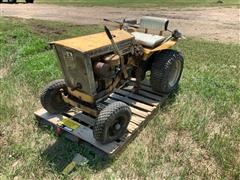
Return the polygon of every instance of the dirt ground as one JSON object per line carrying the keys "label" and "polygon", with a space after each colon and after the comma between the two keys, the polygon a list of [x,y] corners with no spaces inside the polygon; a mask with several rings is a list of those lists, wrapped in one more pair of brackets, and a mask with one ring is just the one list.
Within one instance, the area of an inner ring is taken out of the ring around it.
{"label": "dirt ground", "polygon": [[1,11],[1,16],[11,16],[25,18],[29,18],[45,20],[63,21],[81,25],[88,24],[98,24],[103,23],[102,19],[105,18],[113,19],[120,18],[136,18],[145,15],[164,17],[168,18],[170,21],[170,29],[178,28],[186,37],[194,37],[212,40],[215,41],[240,43],[240,10],[237,8],[222,8],[218,7],[198,8],[172,9],[152,9],[154,8],[146,9],[113,8],[111,7],[77,7],[49,5],[29,4],[4,4],[6,3],[0,5]]}

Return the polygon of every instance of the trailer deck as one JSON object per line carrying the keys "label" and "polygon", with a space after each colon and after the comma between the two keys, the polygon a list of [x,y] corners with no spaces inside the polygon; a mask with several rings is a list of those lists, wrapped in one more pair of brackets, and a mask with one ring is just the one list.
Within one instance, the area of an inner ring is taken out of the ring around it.
{"label": "trailer deck", "polygon": [[151,120],[155,113],[163,103],[164,103],[168,96],[167,94],[160,94],[156,92],[152,91],[149,81],[144,81],[141,83],[141,87],[138,94],[134,92],[134,88],[133,83],[135,82],[130,81],[127,85],[113,92],[105,101],[101,102],[101,106],[105,106],[116,101],[121,101],[129,105],[132,112],[132,116],[126,132],[124,136],[120,139],[111,143],[104,145],[96,141],[93,135],[92,127],[95,123],[96,119],[78,110],[72,110],[66,113],[62,114],[54,115],[49,113],[43,108],[39,110],[34,113],[38,121],[44,124],[48,124],[54,127],[59,131],[60,130],[64,132],[64,133],[70,140],[88,145],[94,152],[98,153],[100,152],[108,157],[111,157],[120,151],[130,143],[134,139],[147,123]]}

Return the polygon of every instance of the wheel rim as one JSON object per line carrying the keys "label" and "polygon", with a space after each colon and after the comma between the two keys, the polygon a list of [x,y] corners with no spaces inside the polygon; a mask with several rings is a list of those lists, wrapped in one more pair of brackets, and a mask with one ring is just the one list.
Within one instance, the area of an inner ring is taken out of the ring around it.
{"label": "wheel rim", "polygon": [[125,125],[126,119],[126,117],[122,116],[123,117],[116,118],[111,124],[108,129],[108,133],[107,133],[109,138],[115,138],[119,136],[122,132],[123,129]]}
{"label": "wheel rim", "polygon": [[64,90],[62,89],[60,89],[59,92],[56,93],[55,100],[57,103],[62,103],[63,102],[62,93],[64,93]]}
{"label": "wheel rim", "polygon": [[62,94],[67,95],[67,91],[63,88],[61,89],[57,92],[56,93],[53,99],[54,105],[55,106],[57,106],[55,107],[62,110],[60,111],[66,111],[63,109],[67,109],[72,106],[69,105],[71,104],[69,104],[64,101],[62,96],[64,95]]}
{"label": "wheel rim", "polygon": [[170,87],[176,86],[175,85],[177,82],[179,78],[181,70],[181,62],[179,61],[175,61],[170,68],[170,75],[168,77],[168,83]]}

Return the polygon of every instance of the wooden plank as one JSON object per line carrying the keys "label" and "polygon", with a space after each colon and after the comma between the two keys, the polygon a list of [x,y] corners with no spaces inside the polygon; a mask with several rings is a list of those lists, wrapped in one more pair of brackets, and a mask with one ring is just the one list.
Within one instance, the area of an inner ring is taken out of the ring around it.
{"label": "wooden plank", "polygon": [[[152,90],[151,86],[149,85],[146,84],[148,83],[140,83],[141,87],[140,85],[140,89],[147,91],[160,96],[164,96],[168,94],[166,94],[157,92]],[[134,78],[133,80],[132,78],[129,83],[130,86],[134,86],[135,82]]]}
{"label": "wooden plank", "polygon": [[153,94],[158,94],[156,95],[163,96],[161,94],[152,90],[152,88],[144,85],[141,85],[140,89],[150,92]]}
{"label": "wooden plank", "polygon": [[142,109],[149,112],[153,110],[154,108],[155,110],[155,107],[147,105],[138,101],[130,99],[127,97],[118,95],[118,94],[113,93],[112,95],[111,93],[109,97],[116,99],[120,101],[122,101],[132,106],[136,107],[140,109]]}
{"label": "wooden plank", "polygon": [[136,115],[132,115],[131,120],[131,122],[135,123],[136,125],[140,125],[145,119]]}
{"label": "wooden plank", "polygon": [[[147,112],[146,112],[138,109],[131,106],[129,106],[131,110],[132,113],[145,118],[146,117],[151,113]],[[108,99],[104,101],[108,104],[118,101],[113,99],[108,98]]]}
{"label": "wooden plank", "polygon": [[[137,94],[144,96],[155,100],[160,101],[162,100],[162,96],[161,96],[154,94],[151,93],[143,90],[139,90],[139,93]],[[126,86],[128,87],[124,87],[123,89],[131,92],[134,92],[134,86]]]}
{"label": "wooden plank", "polygon": [[93,118],[82,113],[79,113],[75,114],[73,117],[72,115],[72,119],[76,118],[77,119],[80,121],[81,121],[91,126],[94,126],[95,122],[96,124],[96,119]]}
{"label": "wooden plank", "polygon": [[60,122],[59,121],[65,118],[67,118],[60,114],[56,115],[54,115],[49,113],[43,108],[39,110],[34,113],[35,115],[35,116],[39,117],[43,119],[47,119],[50,123],[56,124]]}
{"label": "wooden plank", "polygon": [[143,90],[150,92],[153,94],[155,94],[162,97],[166,95],[165,94],[157,92],[152,90],[152,88],[144,85],[141,85],[140,89]]}
{"label": "wooden plank", "polygon": [[113,153],[118,147],[119,146],[117,142],[114,141],[114,142],[106,144],[102,144],[96,141],[94,137],[93,138],[93,133],[91,129],[83,125],[82,125],[77,129],[75,130],[71,133],[77,136],[81,139],[89,143],[105,152],[109,154]]}
{"label": "wooden plank", "polygon": [[[108,104],[118,101],[122,101],[129,105],[132,112],[132,116],[128,126],[127,131],[124,136],[117,141],[104,145],[96,141],[93,135],[92,127],[95,123],[96,119],[81,112],[77,110],[66,113],[69,118],[80,122],[80,127],[72,131],[67,129],[63,129],[69,135],[75,138],[70,138],[77,140],[81,139],[83,144],[86,144],[96,150],[95,152],[99,151],[109,156],[112,156],[116,153],[123,150],[126,145],[130,143],[137,135],[139,131],[143,129],[159,106],[162,104],[167,97],[167,95],[162,94],[152,91],[151,87],[146,80],[142,84],[142,86],[138,94],[134,92],[134,86],[130,85],[117,90],[109,96],[109,98],[98,103],[102,103],[103,107]],[[43,108],[35,113],[36,116],[43,120],[47,123],[53,124],[55,126],[59,127],[58,124],[62,119],[66,118],[65,114],[61,115],[54,115],[47,113]],[[88,128],[85,124],[91,125]]]}
{"label": "wooden plank", "polygon": [[131,92],[119,89],[120,90],[116,90],[116,92],[122,95],[125,95],[126,96],[142,102],[147,104],[149,105],[156,106],[160,103],[156,100],[150,99],[137,94],[135,94]]}
{"label": "wooden plank", "polygon": [[93,118],[82,113],[84,112],[80,111],[79,112],[79,108],[78,110],[72,110],[62,114],[65,115],[70,118],[73,119],[77,119],[77,121],[80,121],[85,123],[91,126],[93,126],[95,124],[96,120],[96,119]]}
{"label": "wooden plank", "polygon": [[139,126],[134,123],[130,122],[129,123],[129,124],[127,128],[128,132],[133,133],[138,127]]}
{"label": "wooden plank", "polygon": [[[91,129],[88,127],[81,124],[80,127],[72,131],[66,131],[69,133],[89,143],[105,152],[109,154],[113,153],[118,147],[120,145],[116,142],[109,143],[105,145],[104,145],[96,141],[93,135],[92,129]],[[53,115],[47,112],[46,110],[42,109],[41,110],[36,112],[35,115],[44,120],[50,122],[55,126],[58,126],[58,122],[64,118],[68,118],[62,115]],[[51,120],[54,119],[54,121]],[[67,130],[65,129],[64,129],[65,131]]]}
{"label": "wooden plank", "polygon": [[120,138],[120,142],[121,141],[120,143],[125,143],[129,138],[129,137],[133,135],[129,132],[127,132],[124,136]]}

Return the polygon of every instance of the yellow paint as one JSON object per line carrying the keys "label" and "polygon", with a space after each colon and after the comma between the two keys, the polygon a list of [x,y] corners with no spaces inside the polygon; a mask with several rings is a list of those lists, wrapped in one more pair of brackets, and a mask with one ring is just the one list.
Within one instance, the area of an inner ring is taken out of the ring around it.
{"label": "yellow paint", "polygon": [[77,165],[75,162],[72,162],[70,163],[66,166],[62,172],[64,175],[67,175],[71,173]]}
{"label": "yellow paint", "polygon": [[62,95],[64,96],[62,96],[64,101],[68,104],[72,105],[73,107],[77,107],[81,109],[83,111],[87,113],[92,115],[93,116],[97,117],[98,115],[98,111],[95,109],[85,106],[70,99],[66,96]]}
{"label": "yellow paint", "polygon": [[78,129],[76,128],[80,127],[80,124],[75,121],[72,120],[68,118],[65,118],[59,122],[58,125],[63,125],[73,130]]}
{"label": "yellow paint", "polygon": [[146,60],[155,52],[165,50],[163,49],[168,49],[175,45],[176,43],[176,41],[175,41],[170,40],[166,42],[153,49],[145,48],[144,49],[144,58],[142,59]]}
{"label": "yellow paint", "polygon": [[[107,36],[105,32],[100,32],[102,33],[97,33],[95,34],[77,37],[74,38],[57,41],[52,42],[51,44],[55,44],[60,45],[71,48],[75,49],[82,52],[87,52],[92,50],[97,49],[102,47],[111,45],[111,42]],[[112,34],[114,38],[113,38],[116,43],[123,41],[123,40],[132,39],[133,37],[131,34],[123,30],[118,30],[120,29],[111,31],[111,35]]]}
{"label": "yellow paint", "polygon": [[82,100],[83,101],[90,103],[93,103],[94,101],[94,97],[87,94],[79,91],[77,90],[70,90],[72,89],[68,87],[68,92],[72,95]]}

